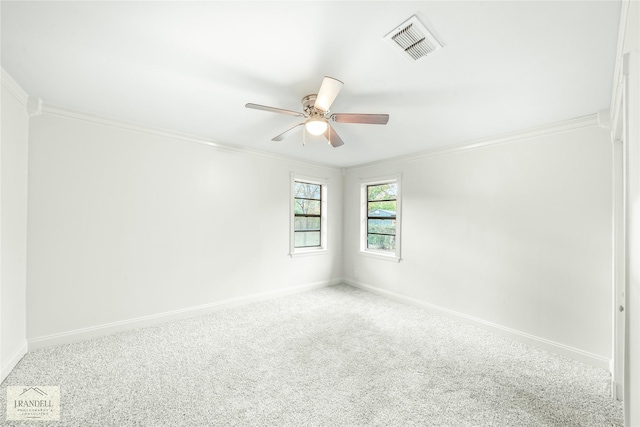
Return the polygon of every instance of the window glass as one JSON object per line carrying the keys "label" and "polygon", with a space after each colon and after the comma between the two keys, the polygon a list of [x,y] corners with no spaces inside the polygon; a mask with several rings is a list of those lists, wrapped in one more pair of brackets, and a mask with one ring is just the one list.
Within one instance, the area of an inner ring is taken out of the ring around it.
{"label": "window glass", "polygon": [[299,248],[320,247],[322,243],[322,223],[321,219],[322,205],[322,185],[299,181],[295,181],[294,186],[294,248]]}
{"label": "window glass", "polygon": [[396,223],[397,201],[397,183],[393,182],[371,185],[367,185],[366,190],[367,199],[366,216],[366,249],[370,249],[380,251],[396,251]]}

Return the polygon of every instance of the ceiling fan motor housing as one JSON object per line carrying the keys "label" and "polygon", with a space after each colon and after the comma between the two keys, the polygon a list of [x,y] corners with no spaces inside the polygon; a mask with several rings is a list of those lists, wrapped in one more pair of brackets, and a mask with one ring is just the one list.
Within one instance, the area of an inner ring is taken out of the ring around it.
{"label": "ceiling fan motor housing", "polygon": [[317,98],[317,94],[311,94],[302,98],[302,102],[303,110],[308,117],[324,117],[325,112],[322,111],[314,107],[315,102]]}
{"label": "ceiling fan motor housing", "polygon": [[305,123],[305,127],[307,131],[314,135],[320,135],[327,129],[327,121],[325,117],[326,112],[315,107],[315,102],[317,98],[317,94],[311,94],[306,96],[302,100],[303,110],[307,119]]}

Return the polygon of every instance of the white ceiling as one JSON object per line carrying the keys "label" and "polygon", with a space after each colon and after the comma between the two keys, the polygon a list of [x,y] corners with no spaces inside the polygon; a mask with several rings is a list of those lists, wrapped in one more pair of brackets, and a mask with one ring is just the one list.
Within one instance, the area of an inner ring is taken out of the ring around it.
{"label": "white ceiling", "polygon": [[[30,94],[50,104],[199,136],[220,143],[272,152],[329,165],[345,167],[497,135],[596,113],[610,105],[621,2],[617,1],[544,1],[401,2],[397,1],[291,2],[15,2],[1,1],[1,65]],[[332,107],[332,112],[390,113],[389,125],[333,124],[346,145],[333,149],[319,136],[302,146],[302,131],[280,143],[270,139],[299,122],[298,118],[244,108],[248,102],[301,111],[301,97],[316,92],[325,74],[342,80],[345,85]],[[417,62],[407,61],[383,39],[386,34],[415,13],[442,39],[446,47]]]}

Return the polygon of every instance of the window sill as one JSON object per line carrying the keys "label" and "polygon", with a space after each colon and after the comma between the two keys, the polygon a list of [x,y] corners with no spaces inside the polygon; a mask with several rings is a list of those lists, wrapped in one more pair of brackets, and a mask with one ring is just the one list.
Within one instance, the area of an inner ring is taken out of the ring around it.
{"label": "window sill", "polygon": [[323,249],[316,249],[298,250],[292,253],[289,253],[289,256],[292,258],[317,255],[324,255],[328,253],[327,249],[321,248]]}
{"label": "window sill", "polygon": [[394,254],[387,254],[382,252],[364,251],[362,250],[358,253],[362,256],[364,256],[387,261],[399,263],[402,259]]}

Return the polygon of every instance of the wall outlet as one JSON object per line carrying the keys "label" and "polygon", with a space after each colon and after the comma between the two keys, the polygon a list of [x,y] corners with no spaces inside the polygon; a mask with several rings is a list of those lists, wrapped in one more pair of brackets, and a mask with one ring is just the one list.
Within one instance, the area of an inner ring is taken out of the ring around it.
{"label": "wall outlet", "polygon": [[354,278],[357,278],[358,276],[358,271],[356,270],[354,270],[353,275]]}

